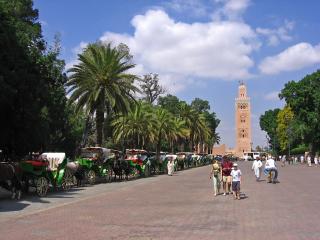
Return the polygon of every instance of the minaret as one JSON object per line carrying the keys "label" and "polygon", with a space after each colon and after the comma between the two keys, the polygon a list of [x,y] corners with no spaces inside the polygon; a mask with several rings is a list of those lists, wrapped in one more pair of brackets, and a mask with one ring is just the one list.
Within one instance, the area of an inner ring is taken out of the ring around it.
{"label": "minaret", "polygon": [[235,151],[237,156],[241,157],[243,156],[243,152],[251,152],[251,147],[252,143],[251,136],[251,116],[250,103],[250,99],[247,95],[247,91],[246,87],[243,82],[241,82],[238,89],[238,96],[235,100],[236,134],[236,147]]}

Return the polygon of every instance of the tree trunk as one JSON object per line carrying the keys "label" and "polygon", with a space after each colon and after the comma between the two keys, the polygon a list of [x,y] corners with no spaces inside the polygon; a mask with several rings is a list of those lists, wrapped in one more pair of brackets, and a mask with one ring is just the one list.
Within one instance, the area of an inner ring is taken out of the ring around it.
{"label": "tree trunk", "polygon": [[90,116],[89,114],[86,118],[85,122],[85,126],[84,131],[83,133],[81,142],[80,147],[81,148],[85,147],[87,142],[89,129],[90,117]]}
{"label": "tree trunk", "polygon": [[159,160],[160,160],[160,156],[161,142],[161,132],[158,137],[158,141],[156,147],[156,159]]}
{"label": "tree trunk", "polygon": [[103,130],[104,118],[104,114],[103,107],[99,107],[96,112],[96,123],[97,137],[97,141],[96,145],[98,146],[102,146],[103,138]]}

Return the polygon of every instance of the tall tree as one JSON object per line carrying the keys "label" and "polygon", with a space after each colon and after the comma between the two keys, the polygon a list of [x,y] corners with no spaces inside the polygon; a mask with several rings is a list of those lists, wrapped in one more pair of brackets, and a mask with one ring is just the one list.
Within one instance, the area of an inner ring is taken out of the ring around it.
{"label": "tall tree", "polygon": [[288,105],[283,108],[285,109],[280,110],[278,114],[277,115],[277,126],[276,133],[277,131],[277,136],[279,140],[281,150],[283,151],[287,149],[289,145],[290,138],[292,138],[292,132],[291,134],[292,128],[292,124],[294,116],[294,115],[290,107]]}
{"label": "tall tree", "polygon": [[305,143],[309,145],[310,152],[314,152],[320,149],[320,126],[319,122],[320,116],[320,70],[317,71],[306,76],[301,80],[296,82],[292,81],[286,83],[280,94],[280,98],[285,100],[288,105],[290,106],[294,114],[295,118],[299,123],[300,127],[300,132],[302,136]]}
{"label": "tall tree", "polygon": [[[1,111],[0,136],[0,149],[5,149],[10,154],[23,155],[31,151],[57,150],[61,151],[66,150],[65,146],[72,142],[72,127],[69,122],[70,116],[66,104],[67,99],[65,95],[64,84],[67,77],[63,74],[64,62],[58,59],[59,51],[59,47],[48,48],[42,37],[41,30],[41,26],[38,20],[38,11],[33,8],[33,2],[30,0],[14,0],[10,1],[0,0],[0,107]],[[55,46],[59,46],[59,41],[57,41]]]}
{"label": "tall tree", "polygon": [[203,100],[199,98],[195,98],[191,103],[191,107],[195,110],[200,113],[207,112],[210,110],[210,106],[208,101],[207,100]]}
{"label": "tall tree", "polygon": [[97,145],[101,147],[103,139],[103,127],[107,106],[110,106],[114,111],[127,112],[130,106],[130,101],[134,100],[134,93],[139,90],[132,84],[137,77],[133,74],[129,74],[127,71],[133,68],[135,65],[131,63],[126,54],[114,47],[109,43],[105,45],[98,43],[94,44],[90,44],[84,51],[84,52],[78,55],[79,63],[72,67],[69,71],[71,74],[66,85],[69,89],[69,93],[72,93],[70,99],[71,102],[76,102],[77,106],[77,109],[86,109],[87,114],[95,114],[96,118],[97,140]]}
{"label": "tall tree", "polygon": [[152,73],[144,75],[142,79],[140,79],[140,87],[144,96],[144,98],[143,99],[152,104],[153,103],[156,101],[161,94],[165,93],[165,89],[159,84],[159,78],[158,74],[153,74]]}
{"label": "tall tree", "polygon": [[278,114],[280,111],[281,110],[277,108],[277,109],[265,111],[265,113],[264,114],[260,116],[260,121],[259,119],[260,124],[260,128],[267,133],[267,138],[270,146],[273,150],[273,151],[277,153],[280,151],[279,140],[277,137],[276,130],[278,125],[277,124],[277,118]]}
{"label": "tall tree", "polygon": [[155,130],[156,120],[153,116],[153,110],[151,106],[142,102],[138,102],[129,112],[125,114],[123,113],[116,115],[112,123],[114,130],[113,135],[115,142],[123,144],[125,143],[122,141],[126,141],[127,145],[133,148],[139,147],[140,148],[144,148],[147,143],[154,141],[155,137]]}
{"label": "tall tree", "polygon": [[158,105],[162,107],[170,112],[175,115],[177,115],[179,111],[181,100],[180,102],[179,98],[173,95],[169,94],[165,95],[167,96],[160,96],[158,99]]}

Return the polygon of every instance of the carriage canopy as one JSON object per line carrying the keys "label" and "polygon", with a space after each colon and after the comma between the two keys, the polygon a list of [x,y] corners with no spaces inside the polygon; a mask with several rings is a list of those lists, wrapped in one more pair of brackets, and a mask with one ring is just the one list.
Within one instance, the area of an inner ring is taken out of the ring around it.
{"label": "carriage canopy", "polygon": [[56,170],[61,163],[62,163],[66,156],[66,154],[64,153],[57,153],[50,152],[46,153],[42,153],[40,156],[40,159],[45,160],[47,160],[49,162],[49,166],[51,170]]}

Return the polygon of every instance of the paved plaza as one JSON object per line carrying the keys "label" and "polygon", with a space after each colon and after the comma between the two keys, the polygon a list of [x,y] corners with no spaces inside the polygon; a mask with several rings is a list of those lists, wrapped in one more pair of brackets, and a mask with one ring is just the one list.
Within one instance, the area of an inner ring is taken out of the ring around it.
{"label": "paved plaza", "polygon": [[210,166],[202,167],[179,172],[171,177],[164,175],[125,182],[117,182],[109,184],[100,184],[90,187],[75,189],[69,192],[50,193],[47,197],[40,199],[35,196],[28,196],[19,202],[7,199],[5,193],[0,196],[0,239],[9,240],[30,239],[34,240],[69,239],[93,239],[97,240],[116,239],[233,239],[241,240],[274,239],[301,240],[320,239],[320,190],[318,186],[320,181],[320,167],[294,166],[279,167],[279,184],[267,184],[265,180],[257,183],[250,169],[251,163],[239,163],[243,173],[242,200],[235,200],[230,196],[222,196],[214,197],[209,176]]}

